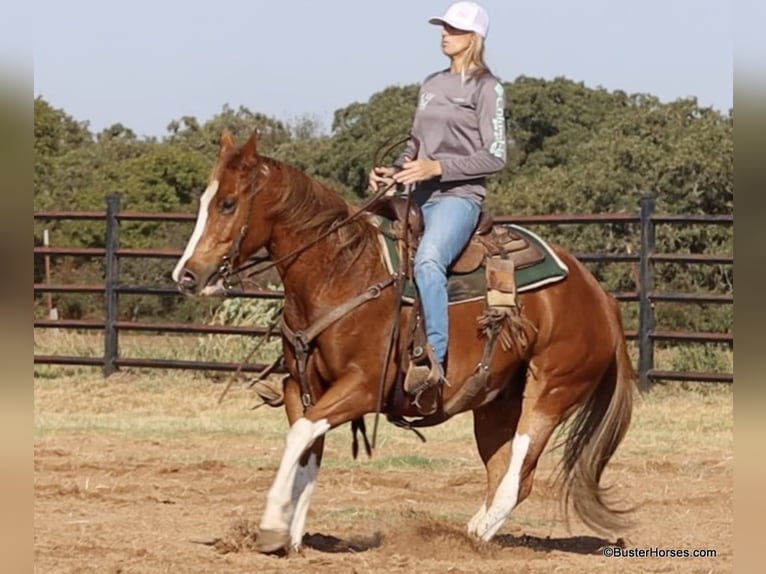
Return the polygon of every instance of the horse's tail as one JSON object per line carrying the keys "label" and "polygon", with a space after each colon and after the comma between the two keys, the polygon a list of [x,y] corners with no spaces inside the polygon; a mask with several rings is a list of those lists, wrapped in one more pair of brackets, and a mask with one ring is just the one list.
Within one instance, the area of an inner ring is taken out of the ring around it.
{"label": "horse's tail", "polygon": [[616,340],[614,357],[601,381],[571,422],[566,438],[559,481],[564,491],[563,499],[565,514],[571,498],[575,510],[581,520],[596,531],[613,532],[625,528],[629,522],[625,515],[634,509],[614,509],[606,502],[606,495],[609,489],[601,486],[600,481],[603,471],[624,437],[630,424],[633,404],[633,394],[637,378],[626,347],[620,310],[617,301],[610,296],[611,315],[614,320],[609,322]]}

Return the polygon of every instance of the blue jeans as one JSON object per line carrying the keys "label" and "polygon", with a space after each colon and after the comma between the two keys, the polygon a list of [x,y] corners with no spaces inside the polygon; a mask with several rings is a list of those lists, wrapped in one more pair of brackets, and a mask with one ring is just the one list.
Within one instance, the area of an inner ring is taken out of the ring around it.
{"label": "blue jeans", "polygon": [[437,201],[429,201],[422,206],[425,230],[415,256],[414,268],[415,280],[421,299],[428,342],[433,347],[437,361],[443,366],[448,344],[448,314],[447,269],[466,246],[477,224],[481,209],[480,205],[472,200],[460,197],[445,197]]}

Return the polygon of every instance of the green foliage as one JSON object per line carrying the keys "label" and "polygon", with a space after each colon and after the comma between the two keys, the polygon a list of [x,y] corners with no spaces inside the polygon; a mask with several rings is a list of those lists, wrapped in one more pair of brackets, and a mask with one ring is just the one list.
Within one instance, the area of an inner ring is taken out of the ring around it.
{"label": "green foliage", "polygon": [[[230,298],[222,301],[213,312],[210,324],[221,325],[268,328],[276,321],[281,310],[281,301],[273,299],[256,299]],[[230,361],[243,361],[257,345],[261,343],[263,337],[250,337],[239,335],[207,335],[198,339],[196,356],[204,356],[207,360]],[[271,362],[281,354],[281,338],[273,335],[268,341],[263,342],[249,362]],[[275,285],[269,285],[269,289],[276,289]]]}
{"label": "green foliage", "polygon": [[[329,178],[336,178],[344,187],[344,192],[361,196],[366,193],[367,179],[376,152],[382,143],[407,134],[410,128],[415,110],[418,91],[418,86],[411,85],[403,87],[391,87],[372,95],[368,103],[354,103],[335,112],[332,129],[333,137],[319,175]],[[389,162],[394,159],[394,154],[387,158]]]}
{"label": "green foliage", "polygon": [[679,371],[715,373],[729,373],[733,372],[732,356],[730,352],[713,346],[691,345],[683,345],[678,347],[672,358],[670,366],[670,370]]}
{"label": "green foliage", "polygon": [[34,177],[34,203],[35,209],[44,209],[55,204],[53,197],[60,182],[56,167],[58,159],[75,149],[87,146],[92,143],[92,137],[85,122],[78,122],[61,110],[53,107],[40,96],[34,99],[34,160],[35,164]]}
{"label": "green foliage", "polygon": [[219,148],[220,137],[224,130],[229,130],[237,141],[243,143],[254,131],[258,131],[258,142],[260,153],[269,154],[279,145],[290,139],[290,129],[286,124],[262,114],[253,112],[242,105],[236,110],[225,104],[221,112],[201,125],[196,118],[188,116],[172,121],[167,127],[169,134],[167,140],[169,144],[199,153],[210,162],[215,159]]}
{"label": "green foliage", "polygon": [[[693,98],[663,104],[653,95],[594,89],[565,78],[546,80],[521,76],[505,86],[510,147],[508,166],[489,180],[487,208],[501,214],[637,213],[639,200],[645,193],[657,196],[657,213],[733,214],[733,116],[699,106]],[[248,109],[226,106],[206,122],[186,115],[169,123],[166,138],[139,139],[130,128],[119,123],[93,135],[85,122],[75,120],[40,97],[34,100],[35,170],[34,209],[103,210],[105,195],[119,192],[124,210],[192,212],[216,155],[222,130],[228,129],[241,144],[257,129],[261,152],[296,166],[358,204],[365,192],[367,175],[379,146],[409,131],[416,104],[418,85],[390,87],[336,111],[330,133],[324,133],[316,119],[305,115],[286,122]],[[534,227],[545,237],[576,253],[603,252],[636,253],[641,245],[635,224]],[[657,227],[657,253],[732,254],[731,226],[663,225]],[[732,293],[734,280],[731,266],[657,264],[655,270],[656,291]],[[659,327],[719,331],[731,330],[731,308],[718,306],[661,305],[656,309]],[[191,226],[150,223],[123,223],[120,243],[126,247],[183,247]],[[212,306],[179,298],[124,297],[123,312],[133,319],[143,316],[185,320]],[[84,222],[49,223],[53,245],[103,246],[103,224]],[[123,260],[120,279],[133,284],[166,284],[171,265],[167,260]],[[101,261],[54,259],[54,283],[78,278],[98,283],[104,276]],[[628,291],[636,289],[637,269],[633,264],[588,265],[609,290]],[[61,299],[60,310],[72,315],[99,314],[101,305],[81,296]],[[217,313],[243,312],[262,325],[255,302],[226,300]],[[625,306],[626,324],[635,329],[635,309]],[[382,160],[387,164],[401,151],[399,147]],[[35,243],[40,243],[41,225],[35,225]],[[39,279],[41,259],[35,258],[36,275]]]}
{"label": "green foliage", "polygon": [[[276,320],[281,310],[281,301],[274,299],[257,299],[232,298],[223,300],[213,313],[212,324],[239,326],[268,326]],[[270,285],[266,289],[276,290],[278,286]]]}

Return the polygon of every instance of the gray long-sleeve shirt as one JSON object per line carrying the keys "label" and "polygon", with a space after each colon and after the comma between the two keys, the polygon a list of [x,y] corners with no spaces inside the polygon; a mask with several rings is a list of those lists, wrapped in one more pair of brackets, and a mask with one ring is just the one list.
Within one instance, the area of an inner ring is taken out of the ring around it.
{"label": "gray long-sleeve shirt", "polygon": [[420,183],[415,187],[414,200],[421,205],[428,199],[435,200],[448,195],[468,196],[481,204],[486,194],[486,177],[503,169],[506,162],[505,93],[502,84],[492,74],[485,74],[477,78],[462,78],[461,74],[453,74],[447,69],[430,75],[422,83],[409,141],[393,165],[399,169],[407,159],[426,159],[440,161],[443,175]]}

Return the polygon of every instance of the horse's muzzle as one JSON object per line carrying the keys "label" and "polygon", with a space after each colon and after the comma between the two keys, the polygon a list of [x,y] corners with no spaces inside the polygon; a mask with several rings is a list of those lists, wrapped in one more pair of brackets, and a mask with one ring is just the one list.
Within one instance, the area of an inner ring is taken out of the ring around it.
{"label": "horse's muzzle", "polygon": [[183,294],[187,296],[222,296],[226,295],[227,291],[223,278],[216,272],[206,275],[204,279],[200,279],[197,274],[186,268],[184,268],[180,274],[179,280],[176,283],[178,290]]}
{"label": "horse's muzzle", "polygon": [[187,268],[184,268],[181,273],[179,279],[176,284],[180,292],[186,295],[192,295],[196,294],[198,286],[198,281],[195,274]]}

